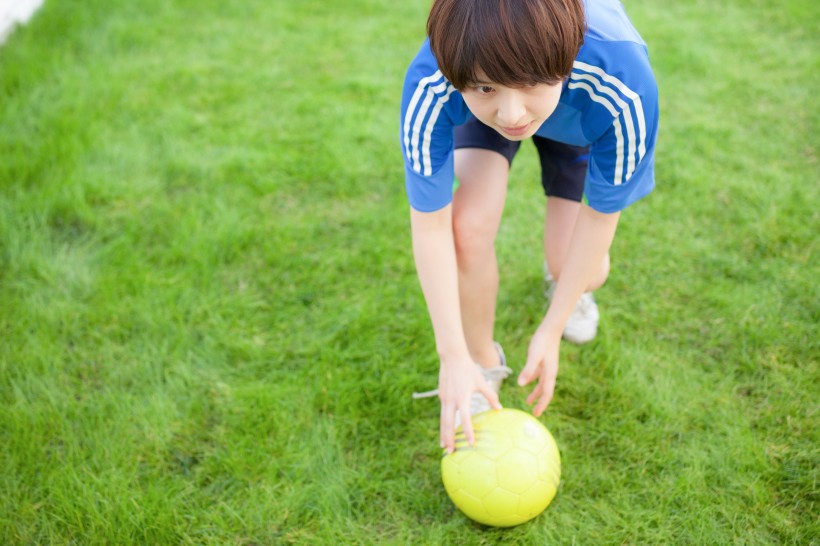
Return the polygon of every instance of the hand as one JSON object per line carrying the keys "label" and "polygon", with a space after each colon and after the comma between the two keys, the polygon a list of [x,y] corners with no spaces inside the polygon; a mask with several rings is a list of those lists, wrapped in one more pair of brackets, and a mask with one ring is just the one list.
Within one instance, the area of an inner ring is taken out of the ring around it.
{"label": "hand", "polygon": [[460,415],[462,429],[469,445],[473,446],[475,439],[470,413],[470,403],[473,393],[477,391],[486,397],[493,409],[502,409],[497,393],[490,387],[484,378],[478,366],[468,359],[462,359],[446,363],[442,361],[440,369],[439,382],[439,397],[441,401],[440,435],[441,447],[446,449],[448,454],[455,450],[455,423],[456,411]]}
{"label": "hand", "polygon": [[526,400],[531,405],[537,400],[537,404],[533,410],[533,414],[537,417],[543,413],[552,399],[558,370],[560,341],[561,335],[550,334],[542,325],[538,329],[531,340],[528,350],[527,362],[518,379],[518,384],[523,387],[538,377],[538,383]]}

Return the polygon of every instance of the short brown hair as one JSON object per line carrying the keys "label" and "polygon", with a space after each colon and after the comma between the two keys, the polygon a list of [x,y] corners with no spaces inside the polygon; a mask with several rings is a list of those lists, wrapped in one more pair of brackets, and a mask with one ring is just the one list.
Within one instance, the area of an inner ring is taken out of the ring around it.
{"label": "short brown hair", "polygon": [[555,84],[570,75],[573,62],[583,42],[586,25],[582,0],[435,0],[428,18],[427,29],[431,48],[443,74],[459,91],[477,81],[477,71],[482,71],[491,82],[512,87],[542,83]]}

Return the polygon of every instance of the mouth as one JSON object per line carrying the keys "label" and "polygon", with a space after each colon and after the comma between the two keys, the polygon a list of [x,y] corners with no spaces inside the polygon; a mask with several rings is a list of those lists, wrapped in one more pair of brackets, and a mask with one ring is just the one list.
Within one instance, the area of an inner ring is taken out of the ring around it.
{"label": "mouth", "polygon": [[529,131],[532,122],[519,126],[513,127],[500,127],[501,131],[505,134],[510,136],[517,137],[524,135]]}

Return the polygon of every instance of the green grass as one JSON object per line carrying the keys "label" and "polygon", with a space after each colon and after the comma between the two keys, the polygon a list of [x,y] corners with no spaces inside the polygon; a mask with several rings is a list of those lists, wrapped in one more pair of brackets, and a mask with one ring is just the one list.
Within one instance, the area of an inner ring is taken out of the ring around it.
{"label": "green grass", "polygon": [[[649,45],[663,95],[656,192],[624,213],[613,251],[613,275],[597,297],[603,313],[599,338],[587,347],[564,347],[556,397],[544,419],[563,452],[563,484],[548,511],[533,522],[510,530],[485,529],[468,521],[451,505],[440,482],[436,401],[411,401],[410,392],[434,387],[438,362],[412,260],[398,140],[398,102],[403,72],[422,39],[428,1],[351,0],[344,2],[52,0],[0,49],[0,544],[818,544],[819,416],[818,165],[819,5],[809,0],[627,1],[627,8]],[[541,293],[540,225],[543,206],[534,151],[526,145],[515,167],[498,247],[503,269],[497,334],[517,370],[545,306]],[[507,406],[524,408],[525,391],[507,384],[501,396]]]}

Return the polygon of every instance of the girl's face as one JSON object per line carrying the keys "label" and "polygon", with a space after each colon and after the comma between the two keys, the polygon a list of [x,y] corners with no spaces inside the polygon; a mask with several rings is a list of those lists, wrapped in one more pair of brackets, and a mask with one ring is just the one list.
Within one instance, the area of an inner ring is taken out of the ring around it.
{"label": "girl's face", "polygon": [[553,85],[543,84],[521,87],[508,87],[488,81],[480,73],[477,81],[461,92],[468,107],[476,118],[497,131],[508,140],[521,141],[534,135],[537,130],[554,111],[557,106],[562,90],[562,82]]}

